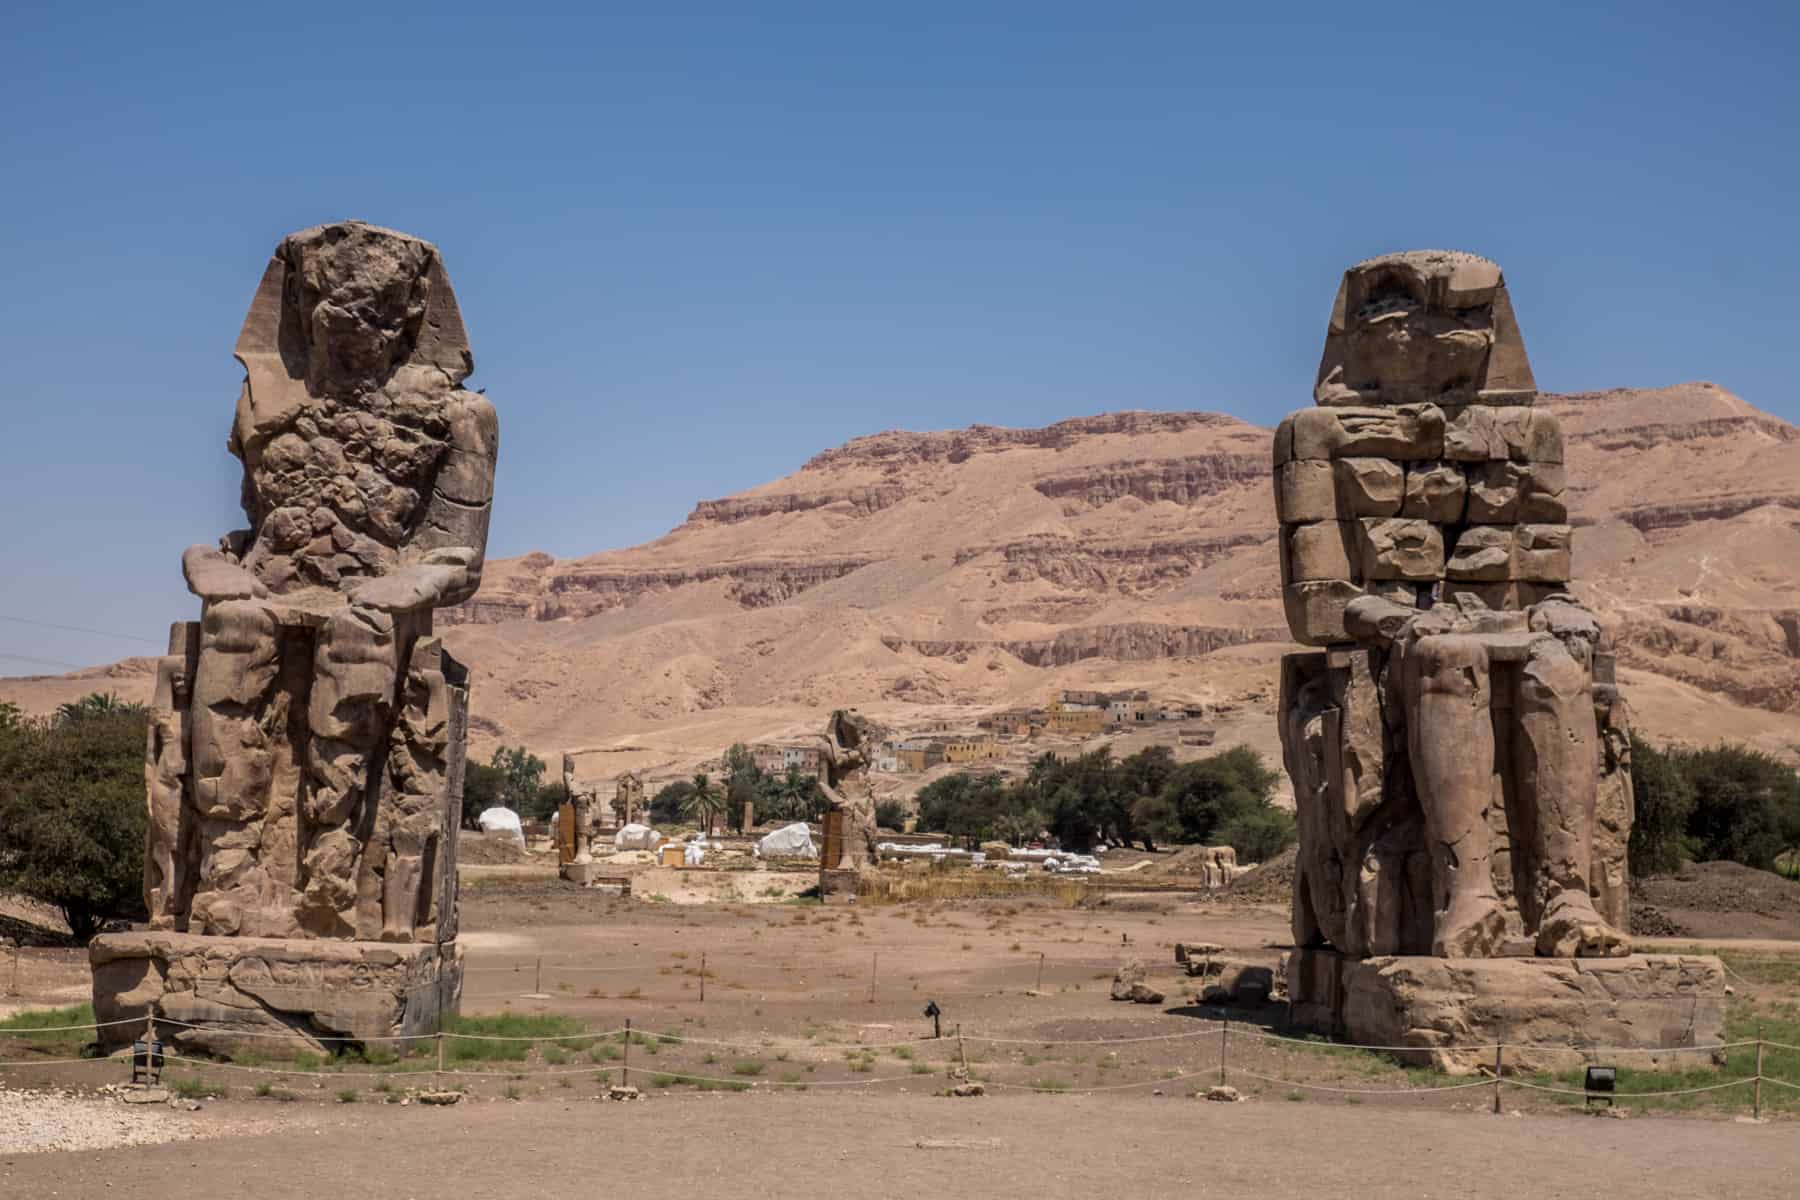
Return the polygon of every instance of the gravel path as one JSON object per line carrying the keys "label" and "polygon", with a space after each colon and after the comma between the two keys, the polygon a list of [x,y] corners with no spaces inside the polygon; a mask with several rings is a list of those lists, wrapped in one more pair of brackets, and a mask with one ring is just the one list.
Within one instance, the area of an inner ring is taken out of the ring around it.
{"label": "gravel path", "polygon": [[128,1106],[112,1098],[82,1097],[51,1091],[0,1089],[0,1156],[63,1150],[94,1150],[143,1145],[211,1136],[216,1132],[192,1118],[160,1105]]}

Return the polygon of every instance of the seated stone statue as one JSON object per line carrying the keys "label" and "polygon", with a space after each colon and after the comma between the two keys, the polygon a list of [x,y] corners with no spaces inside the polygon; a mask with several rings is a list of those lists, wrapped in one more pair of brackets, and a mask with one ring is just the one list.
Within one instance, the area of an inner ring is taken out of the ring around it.
{"label": "seated stone statue", "polygon": [[[473,364],[454,295],[435,247],[417,238],[354,221],[301,231],[281,242],[256,293],[235,350],[246,374],[227,447],[243,462],[242,503],[251,527],[182,555],[187,585],[204,603],[198,628],[179,624],[159,682],[151,761],[151,918],[155,926],[205,934],[407,941],[431,938],[449,881],[443,877],[457,814],[448,811],[446,780],[462,751],[448,730],[453,707],[461,706],[464,673],[432,636],[432,610],[467,600],[481,582],[497,448],[496,412],[484,397],[461,388]],[[188,869],[166,847],[190,847]],[[185,753],[171,722],[185,725]]]}
{"label": "seated stone statue", "polygon": [[1420,954],[1453,957],[1626,955],[1624,846],[1631,819],[1626,709],[1613,684],[1613,657],[1597,622],[1572,594],[1561,431],[1552,415],[1534,406],[1535,386],[1499,267],[1472,255],[1428,250],[1378,258],[1350,268],[1337,296],[1312,408],[1289,417],[1276,433],[1275,467],[1285,605],[1295,638],[1327,650],[1284,659],[1281,706],[1284,759],[1295,785],[1301,840],[1294,913],[1296,943],[1361,955]]}

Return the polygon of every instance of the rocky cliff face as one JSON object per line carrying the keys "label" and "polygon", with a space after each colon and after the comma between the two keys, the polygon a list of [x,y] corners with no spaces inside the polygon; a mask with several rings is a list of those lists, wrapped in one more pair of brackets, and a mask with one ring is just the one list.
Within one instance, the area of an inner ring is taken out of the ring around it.
{"label": "rocky cliff face", "polygon": [[[813,728],[831,706],[858,706],[894,721],[959,722],[981,708],[1045,701],[1057,687],[1143,686],[1235,715],[1224,737],[1248,737],[1274,752],[1274,666],[1285,648],[1269,465],[1272,431],[1219,414],[1120,412],[1021,430],[980,426],[949,432],[876,434],[815,455],[795,474],[739,495],[699,502],[683,524],[650,544],[566,561],[539,554],[489,562],[478,597],[439,616],[450,649],[477,671],[471,709],[481,745],[522,740],[542,752],[582,746],[642,746],[647,763],[713,754],[730,742]],[[1543,397],[1565,428],[1578,591],[1622,634],[1628,696],[1651,734],[1702,742],[1729,736],[1789,754],[1800,736],[1800,431],[1708,383]]]}

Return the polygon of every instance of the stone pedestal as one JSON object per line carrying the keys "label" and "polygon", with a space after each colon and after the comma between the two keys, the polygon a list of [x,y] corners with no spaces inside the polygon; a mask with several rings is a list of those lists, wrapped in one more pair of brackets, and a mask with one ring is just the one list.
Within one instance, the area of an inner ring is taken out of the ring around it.
{"label": "stone pedestal", "polygon": [[560,864],[559,873],[561,880],[572,882],[584,887],[592,885],[598,873],[597,865],[591,861],[585,863],[572,861]]}
{"label": "stone pedestal", "polygon": [[[1726,976],[1720,959],[1708,956],[1638,954],[1620,958],[1541,958],[1453,959],[1416,956],[1388,956],[1354,959],[1328,949],[1302,949],[1289,957],[1288,986],[1294,1024],[1365,1046],[1406,1047],[1396,1057],[1457,1075],[1492,1067],[1495,1042],[1504,1043],[1507,1071],[1565,1070],[1605,1058],[1609,1048],[1674,1049],[1724,1041]],[[1631,1053],[1630,1066],[1700,1065],[1708,1056]]]}
{"label": "stone pedestal", "polygon": [[[160,1038],[175,1049],[225,1055],[250,1051],[271,1054],[307,1049],[333,1051],[345,1044],[324,1039],[430,1035],[441,1017],[458,1011],[464,962],[457,943],[393,943],[316,939],[231,938],[151,931],[99,936],[90,945],[97,1022],[128,1021],[99,1030],[101,1045],[108,1049],[131,1043],[145,1029],[138,1017],[155,1017]],[[284,1042],[259,1035],[284,1034]]]}
{"label": "stone pedestal", "polygon": [[821,900],[826,903],[852,903],[856,901],[860,879],[860,872],[852,869],[821,869],[819,879],[819,892]]}

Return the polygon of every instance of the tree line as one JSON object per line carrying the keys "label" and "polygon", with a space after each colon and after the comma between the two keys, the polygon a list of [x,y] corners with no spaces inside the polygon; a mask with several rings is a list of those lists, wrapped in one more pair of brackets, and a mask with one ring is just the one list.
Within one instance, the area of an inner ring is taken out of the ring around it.
{"label": "tree line", "polygon": [[1118,760],[1108,746],[1064,761],[1048,753],[1036,759],[1023,777],[1007,781],[995,773],[958,772],[935,781],[920,791],[918,828],[942,832],[971,844],[993,839],[1018,844],[1046,832],[1067,848],[1085,852],[1102,843],[1120,846],[1141,843],[1150,850],[1160,843],[1230,844],[1244,861],[1262,861],[1290,845],[1296,837],[1293,816],[1271,803],[1279,776],[1249,747],[1240,746],[1191,762],[1177,763],[1170,748],[1155,745]]}
{"label": "tree line", "polygon": [[1779,861],[1800,852],[1800,775],[1774,756],[1739,745],[1723,744],[1703,749],[1657,746],[1633,734],[1631,742],[1631,767],[1636,813],[1629,844],[1630,870],[1637,876],[1674,872],[1684,861],[1728,860],[1763,870],[1776,870]]}

